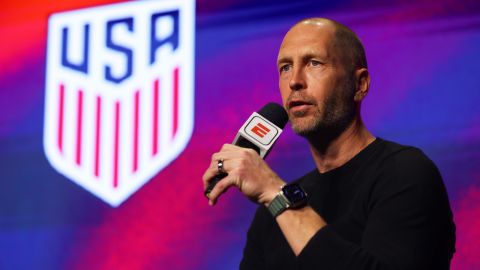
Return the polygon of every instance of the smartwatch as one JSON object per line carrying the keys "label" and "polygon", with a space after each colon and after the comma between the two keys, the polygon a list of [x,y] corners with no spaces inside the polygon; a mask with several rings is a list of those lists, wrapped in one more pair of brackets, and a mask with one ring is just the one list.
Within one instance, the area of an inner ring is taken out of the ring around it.
{"label": "smartwatch", "polygon": [[280,191],[277,195],[271,202],[268,207],[270,212],[274,218],[281,214],[284,211],[288,209],[297,209],[303,207],[307,202],[307,194],[298,183],[292,183],[283,186]]}

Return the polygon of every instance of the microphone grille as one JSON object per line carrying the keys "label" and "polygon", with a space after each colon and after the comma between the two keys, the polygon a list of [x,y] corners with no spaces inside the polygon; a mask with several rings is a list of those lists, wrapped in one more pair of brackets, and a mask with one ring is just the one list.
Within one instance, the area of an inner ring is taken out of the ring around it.
{"label": "microphone grille", "polygon": [[276,103],[271,102],[262,107],[257,113],[261,115],[281,129],[283,129],[288,121],[288,115],[285,110],[282,106]]}

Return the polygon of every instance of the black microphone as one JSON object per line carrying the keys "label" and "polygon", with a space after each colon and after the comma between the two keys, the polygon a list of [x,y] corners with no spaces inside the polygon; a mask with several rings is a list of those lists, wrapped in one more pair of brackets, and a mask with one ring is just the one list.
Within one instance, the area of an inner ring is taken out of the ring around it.
{"label": "black microphone", "polygon": [[[257,112],[259,113],[254,112],[240,129],[237,134],[232,144],[245,148],[249,148],[255,150],[264,159],[268,154],[284,128],[288,120],[288,116],[284,108],[280,105],[276,103],[268,103]],[[223,172],[224,173],[219,173],[213,177],[204,193],[204,195],[208,197],[210,193],[219,181],[228,175],[227,173]]]}

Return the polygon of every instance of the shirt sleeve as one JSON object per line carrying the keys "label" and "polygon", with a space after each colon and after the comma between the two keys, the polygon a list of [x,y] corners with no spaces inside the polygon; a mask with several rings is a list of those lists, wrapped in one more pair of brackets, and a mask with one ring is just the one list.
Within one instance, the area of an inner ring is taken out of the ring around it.
{"label": "shirt sleeve", "polygon": [[367,204],[368,216],[360,244],[349,241],[346,233],[353,228],[344,229],[348,226],[356,226],[351,224],[333,223],[319,230],[307,244],[297,258],[298,269],[353,269],[360,270],[365,269],[374,270],[393,269],[397,270],[436,269],[449,269],[451,259],[454,253],[455,229],[446,191],[437,168],[421,151],[412,148],[407,150],[402,154],[387,160],[379,170]]}
{"label": "shirt sleeve", "polygon": [[261,244],[263,240],[262,237],[262,224],[266,224],[265,223],[262,212],[263,211],[262,207],[258,207],[255,216],[251,225],[247,233],[247,238],[243,253],[243,257],[240,263],[239,270],[261,270],[266,269],[265,261],[265,257],[263,253],[262,245]]}

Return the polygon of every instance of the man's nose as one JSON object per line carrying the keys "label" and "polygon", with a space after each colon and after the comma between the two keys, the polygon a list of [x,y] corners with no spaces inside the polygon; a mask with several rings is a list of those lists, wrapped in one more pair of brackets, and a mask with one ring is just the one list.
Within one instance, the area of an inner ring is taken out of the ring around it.
{"label": "man's nose", "polygon": [[292,76],[289,83],[289,86],[291,90],[296,91],[307,88],[306,87],[306,83],[305,81],[303,69],[299,68],[297,68],[293,70]]}

